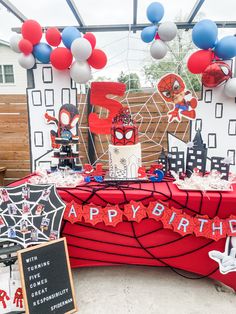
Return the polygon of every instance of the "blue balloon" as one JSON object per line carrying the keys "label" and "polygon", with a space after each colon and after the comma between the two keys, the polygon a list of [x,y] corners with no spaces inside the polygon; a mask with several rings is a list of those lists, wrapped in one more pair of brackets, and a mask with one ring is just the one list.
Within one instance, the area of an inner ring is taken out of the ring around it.
{"label": "blue balloon", "polygon": [[224,37],[220,40],[217,43],[214,51],[216,55],[220,58],[224,59],[230,59],[236,56],[236,37],[234,36],[228,36]]}
{"label": "blue balloon", "polygon": [[157,26],[153,25],[153,26],[146,27],[142,30],[141,35],[141,39],[146,43],[147,43],[151,42],[154,38],[156,34],[157,30]]}
{"label": "blue balloon", "polygon": [[213,48],[215,45],[217,39],[218,33],[218,29],[216,23],[210,20],[206,19],[199,22],[193,27],[192,34],[192,39],[194,43],[198,48],[202,49],[206,49]]}
{"label": "blue balloon", "polygon": [[164,8],[162,4],[158,2],[152,2],[147,8],[146,14],[149,21],[153,23],[157,23],[161,20],[164,15]]}
{"label": "blue balloon", "polygon": [[36,45],[35,45],[33,49],[33,54],[37,60],[45,64],[49,63],[50,61],[50,55],[52,50],[51,46],[50,46],[46,43],[40,43]]}
{"label": "blue balloon", "polygon": [[65,46],[70,49],[72,42],[77,38],[81,37],[81,33],[76,27],[70,26],[65,28],[64,29],[62,32],[62,41]]}

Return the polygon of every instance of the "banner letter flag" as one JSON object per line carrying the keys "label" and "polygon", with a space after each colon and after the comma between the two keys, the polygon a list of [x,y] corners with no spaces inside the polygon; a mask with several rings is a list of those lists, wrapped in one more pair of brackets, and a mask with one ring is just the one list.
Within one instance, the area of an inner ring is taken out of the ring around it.
{"label": "banner letter flag", "polygon": [[73,224],[82,220],[82,206],[78,204],[74,201],[72,200],[71,202],[66,205],[66,208],[64,214],[64,219],[72,223]]}
{"label": "banner letter flag", "polygon": [[148,207],[147,210],[148,217],[151,218],[155,219],[156,221],[160,221],[163,215],[165,210],[166,210],[166,206],[160,202],[150,202]]}
{"label": "banner letter flag", "polygon": [[120,209],[118,205],[109,205],[109,204],[104,208],[103,209],[103,220],[106,226],[107,225],[113,226],[115,227],[118,223],[123,221],[123,213]]}
{"label": "banner letter flag", "polygon": [[99,206],[91,204],[83,206],[83,216],[85,220],[85,222],[90,223],[93,225],[95,225],[100,222],[102,222],[103,218],[102,212],[102,208]]}
{"label": "banner letter flag", "polygon": [[210,238],[216,241],[220,240],[222,238],[226,237],[227,227],[225,225],[225,221],[219,218],[220,217],[215,217],[212,222],[212,229],[210,235],[209,233],[209,238]]}
{"label": "banner letter flag", "polygon": [[172,207],[171,210],[169,207],[168,209],[164,211],[164,214],[161,220],[163,224],[164,228],[171,229],[173,229],[173,223],[177,215],[182,215],[182,210],[178,209],[176,209]]}
{"label": "banner letter flag", "polygon": [[208,216],[207,215],[201,216],[198,215],[192,219],[194,219],[194,232],[197,237],[204,236],[206,235],[204,234],[209,234],[211,232],[210,225],[210,221]]}
{"label": "banner letter flag", "polygon": [[236,234],[236,216],[231,215],[227,221],[228,224],[227,233],[229,236],[235,236]]}
{"label": "banner letter flag", "polygon": [[182,214],[178,214],[173,222],[173,230],[178,233],[184,236],[188,234],[193,234],[194,226],[194,221],[192,217],[191,216],[184,213]]}
{"label": "banner letter flag", "polygon": [[130,203],[124,206],[124,213],[129,221],[134,221],[139,222],[144,218],[146,217],[146,209],[142,203],[140,202],[131,201]]}

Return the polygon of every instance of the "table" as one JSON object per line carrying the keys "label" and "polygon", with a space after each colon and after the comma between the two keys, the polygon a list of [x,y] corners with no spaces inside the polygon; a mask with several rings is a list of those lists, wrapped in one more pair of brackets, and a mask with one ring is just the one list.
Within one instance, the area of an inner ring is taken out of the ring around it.
{"label": "table", "polygon": [[[102,266],[127,264],[132,265],[159,266],[167,266],[179,274],[183,270],[197,274],[188,277],[199,279],[209,277],[220,281],[236,290],[236,271],[223,275],[219,271],[218,264],[207,256],[209,251],[214,250],[224,251],[225,239],[217,241],[191,235],[182,236],[168,229],[164,229],[162,223],[146,217],[139,223],[128,221],[121,222],[116,227],[106,226],[103,222],[93,226],[84,222],[73,223],[63,220],[61,234],[67,238],[71,267]],[[231,192],[209,192],[205,194],[201,191],[188,192],[179,190],[172,182],[167,180],[166,182],[157,183],[145,182],[141,183],[133,182],[102,183],[92,182],[76,188],[58,188],[59,195],[66,202],[75,201],[80,204],[92,203],[98,205],[104,206],[108,203],[113,204],[119,204],[120,207],[132,200],[141,201],[144,205],[148,205],[150,201],[168,201],[171,206],[182,209],[187,213],[193,216],[197,214],[207,215],[211,218],[217,216],[223,219],[236,214],[236,184]],[[26,178],[13,184],[21,184],[28,180]]]}

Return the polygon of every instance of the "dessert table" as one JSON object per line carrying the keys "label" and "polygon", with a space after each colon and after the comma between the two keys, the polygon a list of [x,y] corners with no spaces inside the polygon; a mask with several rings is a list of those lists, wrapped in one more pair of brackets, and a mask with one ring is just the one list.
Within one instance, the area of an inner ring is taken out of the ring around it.
{"label": "dessert table", "polygon": [[[169,229],[163,228],[162,222],[146,217],[141,222],[129,221],[125,218],[114,227],[108,226],[101,222],[93,226],[83,221],[72,224],[68,221],[62,220],[61,236],[65,236],[67,240],[71,265],[73,267],[120,265],[124,264],[152,266],[164,266],[169,267],[174,271],[188,278],[197,279],[208,277],[218,280],[236,290],[236,271],[224,275],[220,273],[218,264],[208,256],[208,252],[212,250],[224,251],[225,243],[225,237],[217,241],[211,239],[188,234],[183,236]],[[224,219],[236,214],[236,184],[231,192],[221,192],[183,191],[178,189],[171,179],[167,179],[163,182],[158,183],[148,182],[91,182],[75,188],[57,188],[59,195],[67,203],[73,200],[80,205],[92,204],[101,206],[112,205],[118,205],[122,209],[124,205],[132,200],[142,202],[145,206],[154,201],[163,201],[176,208],[181,209],[187,214],[192,216],[201,215],[206,215],[210,218],[218,217]],[[11,184],[17,185],[25,182],[30,178],[28,177]],[[194,273],[193,275],[184,275],[182,270]]]}

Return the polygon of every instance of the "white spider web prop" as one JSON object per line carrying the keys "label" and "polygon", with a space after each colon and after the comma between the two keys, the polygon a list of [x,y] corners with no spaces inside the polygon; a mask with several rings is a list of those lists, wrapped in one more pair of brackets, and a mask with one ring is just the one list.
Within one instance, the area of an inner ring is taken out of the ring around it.
{"label": "white spider web prop", "polygon": [[26,184],[15,187],[6,187],[1,189],[0,221],[0,240],[6,240],[18,243],[24,247],[34,244],[38,244],[59,238],[59,233],[61,222],[65,209],[65,205],[61,200],[57,193],[54,185],[37,185]]}
{"label": "white spider web prop", "polygon": [[[190,121],[184,118],[179,122],[174,121],[168,124],[168,111],[173,110],[173,105],[164,102],[158,93],[156,87],[158,79],[154,87],[147,88],[143,89],[139,92],[134,92],[130,85],[130,73],[138,73],[141,78],[143,76],[142,69],[143,65],[151,60],[149,48],[146,44],[144,48],[136,48],[136,42],[141,41],[140,34],[136,35],[129,32],[128,35],[123,36],[119,39],[111,42],[102,47],[105,51],[107,47],[111,51],[106,70],[111,73],[113,69],[119,67],[119,72],[123,71],[124,75],[128,76],[128,85],[125,96],[121,98],[116,96],[110,97],[121,102],[123,106],[128,106],[133,117],[137,122],[139,133],[139,140],[142,145],[142,162],[144,166],[149,166],[158,160],[159,154],[162,150],[167,150],[167,134],[171,133],[181,140],[187,143],[190,139]],[[85,98],[81,96],[78,103],[80,114],[79,128],[80,144],[80,151],[82,151],[82,163],[87,161],[92,164],[101,162],[108,166],[108,144],[111,142],[110,135],[92,135],[88,126],[84,124],[87,119],[87,94]],[[102,118],[107,118],[107,110],[97,106],[92,109]],[[178,66],[186,62],[186,60],[179,61],[174,59],[172,72],[177,73]],[[191,87],[192,95],[197,97],[189,77],[189,72],[182,70],[188,82]],[[94,153],[94,158],[92,158],[88,146],[89,139]],[[117,41],[122,48],[120,51],[116,53],[115,45],[117,45]],[[97,74],[101,76],[104,72],[100,70]],[[161,76],[167,73],[166,71],[160,72]],[[115,78],[110,81],[117,81]]]}

